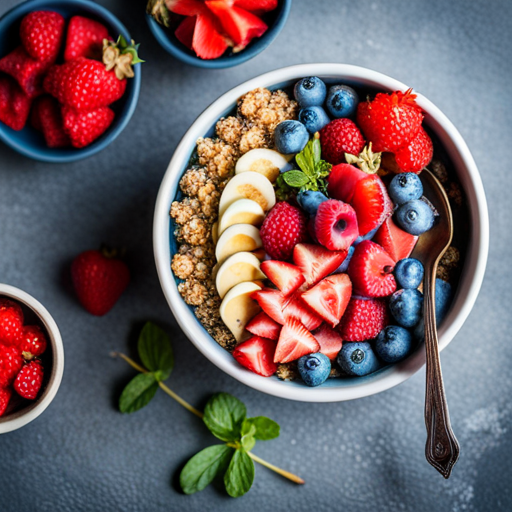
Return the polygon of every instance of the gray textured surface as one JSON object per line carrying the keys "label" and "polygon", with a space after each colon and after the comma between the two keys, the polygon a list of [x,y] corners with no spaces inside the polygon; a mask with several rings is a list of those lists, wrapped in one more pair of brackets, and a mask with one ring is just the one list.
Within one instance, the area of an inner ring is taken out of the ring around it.
{"label": "gray textured surface", "polygon": [[[135,115],[123,135],[103,152],[86,161],[64,166],[35,163],[0,145],[0,280],[27,290],[46,305],[62,330],[67,361],[63,382],[56,399],[44,415],[24,429],[0,437],[0,511],[5,512],[224,510],[336,510],[495,511],[512,509],[511,468],[512,440],[508,431],[512,420],[510,363],[512,359],[510,302],[512,298],[509,268],[512,237],[508,160],[505,155],[512,137],[510,99],[512,39],[509,24],[512,11],[510,0],[386,1],[295,0],[288,23],[273,46],[253,60],[233,70],[207,71],[186,67],[171,58],[154,42],[135,2],[100,1],[119,16],[142,46],[144,65],[141,96]],[[152,211],[159,184],[175,145],[196,116],[224,91],[257,74],[286,65],[319,61],[345,62],[366,66],[396,77],[426,95],[446,113],[465,138],[480,168],[490,203],[491,249],[486,279],[474,311],[462,330],[443,354],[443,366],[453,424],[463,451],[450,481],[445,481],[424,461],[423,371],[397,388],[379,395],[349,403],[309,405],[268,397],[242,385],[221,372],[198,353],[177,328],[160,290],[153,262],[151,241]],[[213,440],[197,419],[161,393],[146,410],[124,417],[115,409],[120,390],[134,373],[123,362],[109,358],[110,350],[127,350],[140,323],[148,318],[164,324],[173,336],[177,365],[170,385],[191,403],[202,405],[213,389],[231,392],[246,402],[251,415],[266,414],[283,425],[280,439],[258,445],[255,453],[304,477],[308,484],[298,487],[257,466],[255,485],[246,497],[235,501],[213,486],[189,498],[178,491],[177,474],[186,459]],[[92,318],[80,308],[69,289],[68,264],[78,252],[98,245],[102,241],[128,246],[134,281],[112,312],[103,318]],[[13,0],[1,0],[1,12],[18,3]]]}

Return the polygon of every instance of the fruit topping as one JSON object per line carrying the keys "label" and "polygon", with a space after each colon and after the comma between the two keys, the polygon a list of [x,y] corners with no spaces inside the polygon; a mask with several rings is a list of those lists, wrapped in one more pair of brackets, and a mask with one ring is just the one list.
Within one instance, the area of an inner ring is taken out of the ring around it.
{"label": "fruit topping", "polygon": [[315,353],[303,356],[298,361],[298,370],[302,379],[307,386],[314,387],[318,386],[324,383],[330,375],[331,367],[331,363],[328,357],[321,353]]}
{"label": "fruit topping", "polygon": [[23,18],[20,27],[20,36],[22,44],[29,55],[34,59],[46,62],[54,62],[58,55],[64,32],[64,19],[59,13],[50,11],[32,11]]}
{"label": "fruit topping", "polygon": [[395,363],[405,358],[411,352],[413,345],[413,338],[410,332],[405,328],[398,326],[390,325],[383,329],[378,336],[375,345],[375,350],[378,356],[384,361],[388,363]]}
{"label": "fruit topping", "polygon": [[221,299],[225,296],[227,292],[239,283],[265,279],[265,275],[260,271],[260,261],[251,252],[238,252],[225,260],[221,265],[218,271],[215,279],[217,291]]}
{"label": "fruit topping", "polygon": [[269,317],[280,325],[284,325],[285,321],[285,317],[283,312],[286,300],[279,291],[269,288],[262,288],[264,289],[259,289],[251,294],[251,298],[257,302],[261,308]]}
{"label": "fruit topping", "polygon": [[255,373],[264,377],[268,377],[274,374],[277,369],[277,364],[273,361],[276,345],[275,341],[258,336],[254,336],[238,345],[232,353],[238,363]]}
{"label": "fruit topping", "polygon": [[397,223],[403,230],[412,235],[420,235],[431,229],[434,223],[435,218],[433,210],[425,201],[419,200],[412,200],[403,204],[396,210],[395,217]]}
{"label": "fruit topping", "polygon": [[14,130],[18,131],[24,128],[29,114],[31,104],[31,100],[12,77],[8,76],[0,76],[0,121],[4,123]]}
{"label": "fruit topping", "polygon": [[358,95],[354,89],[346,85],[334,85],[329,88],[326,101],[326,107],[330,114],[335,118],[344,118],[351,117],[356,111],[359,100]]}
{"label": "fruit topping", "polygon": [[331,360],[335,360],[342,346],[343,341],[339,333],[335,330],[331,328],[324,322],[321,326],[312,333],[318,342],[320,346],[320,352],[325,355]]}
{"label": "fruit topping", "polygon": [[318,106],[312,106],[303,108],[299,112],[298,119],[306,128],[309,133],[313,134],[319,131],[327,125],[331,120],[322,107]]}
{"label": "fruit topping", "polygon": [[326,98],[327,92],[325,83],[319,77],[306,77],[295,83],[294,90],[294,96],[300,107],[303,108],[315,106],[322,106]]}
{"label": "fruit topping", "polygon": [[266,215],[258,202],[249,199],[240,199],[231,204],[225,211],[218,224],[218,237],[229,227],[236,224],[249,224],[255,226],[260,226]]}
{"label": "fruit topping", "polygon": [[320,131],[320,139],[323,157],[328,162],[334,165],[345,162],[345,153],[357,155],[362,151],[365,145],[365,140],[358,127],[352,120],[345,118],[333,120]]}
{"label": "fruit topping", "polygon": [[235,173],[238,174],[245,172],[258,172],[264,176],[273,183],[279,175],[279,173],[289,165],[288,158],[284,156],[277,151],[265,148],[259,148],[250,150],[239,158],[235,167]]}
{"label": "fruit topping", "polygon": [[320,244],[332,251],[339,250],[345,251],[349,248],[359,235],[358,225],[355,211],[350,205],[341,201],[331,199],[321,203],[318,208],[315,220],[315,230],[316,238]]}
{"label": "fruit topping", "polygon": [[14,389],[20,396],[26,399],[33,400],[37,397],[42,385],[44,372],[42,364],[39,360],[34,360],[24,365],[20,372],[18,374],[14,382]]}
{"label": "fruit topping", "polygon": [[386,301],[383,299],[360,299],[352,297],[338,328],[338,330],[344,342],[363,341],[370,340],[376,337],[381,330],[389,323]]}
{"label": "fruit topping", "polygon": [[299,321],[310,331],[312,331],[319,327],[322,322],[322,318],[302,300],[300,296],[297,295],[290,298],[285,304],[283,311],[285,319],[285,324],[288,319],[295,319]]}
{"label": "fruit topping", "polygon": [[433,154],[433,145],[432,141],[424,129],[421,126],[416,136],[405,146],[396,151],[394,154],[397,169],[391,169],[396,172],[401,173],[405,172],[418,173],[431,162]]}
{"label": "fruit topping", "polygon": [[246,326],[246,330],[253,334],[253,335],[269,339],[276,341],[278,340],[281,329],[282,326],[271,318],[263,311],[262,311],[251,319],[249,323]]}
{"label": "fruit topping", "polygon": [[248,224],[236,224],[226,229],[219,238],[215,248],[215,255],[218,262],[222,262],[230,256],[239,252],[252,252],[262,247],[262,242],[258,228]]}
{"label": "fruit topping", "polygon": [[414,289],[419,287],[423,279],[424,273],[424,268],[422,264],[419,260],[412,258],[406,258],[397,262],[394,270],[395,278],[399,287],[407,289]]}
{"label": "fruit topping", "polygon": [[388,188],[389,195],[395,204],[400,205],[408,201],[421,198],[423,194],[423,186],[421,181],[417,174],[411,173],[402,173],[393,177]]}
{"label": "fruit topping", "polygon": [[370,344],[366,342],[359,342],[355,343],[348,343],[344,344],[337,358],[337,361],[342,370],[349,375],[362,376],[372,373],[379,369],[380,364],[372,349]]}
{"label": "fruit topping", "polygon": [[236,6],[251,12],[255,12],[257,14],[262,14],[266,12],[274,10],[278,5],[278,0],[234,0],[234,3]]}
{"label": "fruit topping", "polygon": [[8,346],[18,346],[21,333],[22,333],[24,317],[20,306],[16,303],[8,299],[0,299],[0,344]]}
{"label": "fruit topping", "polygon": [[303,210],[311,217],[316,216],[317,211],[320,204],[328,199],[323,193],[319,191],[305,190],[301,190],[297,195],[297,201]]}
{"label": "fruit topping", "polygon": [[362,180],[368,177],[368,175],[355,166],[346,163],[343,163],[333,166],[328,178],[328,192],[331,197],[345,202],[350,203],[354,194],[356,185]]}
{"label": "fruit topping", "polygon": [[388,254],[392,257],[395,262],[408,257],[415,247],[418,237],[408,233],[399,228],[394,222],[390,216],[381,226],[373,237],[373,241],[383,247]]}
{"label": "fruit topping", "polygon": [[[197,55],[199,57],[206,60],[214,59],[219,57],[225,52],[228,47],[226,39],[220,32],[220,25],[211,13],[205,13],[195,17],[194,33],[193,33],[191,47]],[[184,27],[181,27],[183,32]]]}
{"label": "fruit topping", "polygon": [[309,134],[305,126],[300,121],[292,120],[287,120],[278,124],[274,133],[274,140],[276,148],[281,154],[293,154],[301,152],[309,141]]}
{"label": "fruit topping", "polygon": [[281,331],[275,352],[274,358],[274,362],[279,363],[284,363],[296,360],[305,355],[313,353],[318,351],[320,347],[317,341],[311,333],[301,322],[294,318],[290,318],[285,323]]}
{"label": "fruit topping", "polygon": [[0,387],[0,417],[4,414],[10,401],[12,394],[12,389],[9,387]]}
{"label": "fruit topping", "polygon": [[74,16],[70,19],[67,31],[64,53],[64,60],[69,61],[81,57],[98,60],[102,59],[103,40],[110,38],[107,28],[102,24],[94,20],[81,16]]}
{"label": "fruit topping", "polygon": [[414,327],[421,320],[423,305],[423,294],[416,289],[402,289],[395,292],[389,299],[389,308],[392,315],[398,324],[403,327],[410,328]]}
{"label": "fruit topping", "polygon": [[261,263],[261,270],[280,291],[286,297],[294,292],[305,282],[305,278],[299,268],[289,263],[275,260],[268,260]]}

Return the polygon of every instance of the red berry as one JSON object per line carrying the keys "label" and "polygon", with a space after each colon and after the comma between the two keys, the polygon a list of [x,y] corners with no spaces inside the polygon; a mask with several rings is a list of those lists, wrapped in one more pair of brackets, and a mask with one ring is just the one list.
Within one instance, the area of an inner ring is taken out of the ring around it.
{"label": "red berry", "polygon": [[114,119],[115,115],[113,111],[108,107],[102,107],[88,111],[79,111],[67,106],[62,106],[62,112],[63,124],[65,133],[69,138],[73,147],[82,148],[90,144],[104,133],[109,127]]}
{"label": "red berry", "polygon": [[262,311],[251,319],[249,323],[246,326],[246,330],[255,335],[261,337],[277,341],[281,329],[281,325],[275,321],[263,311]]}
{"label": "red berry", "polygon": [[35,100],[32,110],[31,122],[35,128],[43,132],[47,146],[51,148],[69,147],[71,142],[68,136],[65,132],[62,118],[61,109],[57,101],[52,96],[44,95]]}
{"label": "red berry", "polygon": [[24,128],[30,110],[31,100],[12,77],[8,76],[0,76],[0,120],[14,130],[18,131]]}
{"label": "red berry", "polygon": [[282,328],[275,352],[274,357],[274,362],[279,363],[283,363],[293,361],[305,355],[319,351],[320,347],[318,342],[311,333],[299,320],[293,318],[288,320]]}
{"label": "red berry", "polygon": [[394,268],[395,262],[380,245],[366,239],[356,246],[355,250],[349,264],[348,271],[354,290],[354,294],[366,297],[385,297],[391,295],[396,289],[396,282],[392,273]]}
{"label": "red berry", "polygon": [[322,154],[322,158],[333,165],[345,162],[345,153],[357,155],[364,149],[365,141],[359,129],[354,122],[346,118],[340,118],[332,121],[323,128],[320,132],[320,138]]}
{"label": "red berry", "polygon": [[309,331],[316,329],[322,322],[322,317],[317,314],[312,308],[297,295],[290,298],[288,302],[285,305],[283,311],[285,319],[285,323],[291,319],[295,319],[302,323]]}
{"label": "red berry", "polygon": [[234,350],[232,354],[235,359],[242,365],[251,371],[261,376],[268,377],[274,374],[277,369],[277,365],[273,360],[276,347],[276,342],[272,340],[257,336],[253,336],[248,340],[238,345]]}
{"label": "red berry", "polygon": [[358,182],[368,177],[368,174],[364,172],[354,165],[343,163],[332,167],[328,177],[328,192],[331,197],[345,202],[350,203],[354,194],[355,188]]}
{"label": "red berry", "polygon": [[4,345],[0,344],[0,388],[6,387],[12,383],[23,366],[23,359],[20,351],[17,347]]}
{"label": "red berry", "polygon": [[34,325],[24,326],[23,329],[18,346],[21,351],[23,356],[26,360],[30,360],[41,355],[45,352],[47,345],[46,337],[40,328]]}
{"label": "red berry", "polygon": [[[197,18],[196,16],[188,16],[183,19],[175,31],[175,35],[178,40],[189,49],[192,50],[193,48],[193,41],[195,30]],[[224,52],[226,48],[222,49],[222,53]]]}
{"label": "red berry", "polygon": [[254,12],[259,15],[265,12],[271,11],[277,8],[278,4],[278,0],[234,0],[234,3],[236,6],[251,12]]}
{"label": "red berry", "polygon": [[23,46],[29,55],[33,58],[41,61],[54,62],[58,55],[64,31],[64,18],[56,12],[50,11],[32,11],[23,18],[20,28],[20,35]]}
{"label": "red berry", "polygon": [[419,236],[412,235],[404,231],[395,224],[390,216],[380,227],[374,236],[372,240],[383,248],[393,259],[396,262],[402,259],[409,257],[415,246]]}
{"label": "red berry", "polygon": [[43,85],[45,90],[57,99],[62,104],[80,111],[89,111],[104,107],[121,98],[126,88],[126,79],[119,80],[116,76],[114,70],[107,71],[105,66],[102,62],[85,58],[79,58],[60,65],[51,66],[45,78]]}
{"label": "red berry", "polygon": [[0,387],[0,417],[4,414],[10,401],[12,395],[12,391],[10,387]]}
{"label": "red berry", "polygon": [[281,293],[277,290],[269,288],[263,288],[252,293],[251,298],[256,301],[264,312],[274,321],[281,325],[285,324],[285,317],[283,312],[286,302],[286,300]]}
{"label": "red berry", "polygon": [[102,24],[94,20],[80,16],[74,16],[70,19],[67,31],[64,55],[64,60],[69,61],[77,58],[82,57],[98,60],[102,59],[103,39],[110,39],[107,28]]}
{"label": "red berry", "polygon": [[421,127],[417,134],[408,145],[401,148],[393,154],[398,168],[396,172],[407,172],[418,173],[431,162],[433,154],[433,145],[432,141],[424,129]]}
{"label": "red berry", "polygon": [[355,211],[349,204],[333,199],[331,199],[323,202],[319,205],[315,219],[315,231],[316,237],[319,243],[328,249],[333,251],[338,250],[348,250],[349,248],[359,235],[358,225]]}
{"label": "red berry", "polygon": [[378,93],[373,101],[364,101],[359,103],[357,111],[357,122],[368,141],[372,142],[374,152],[388,151],[393,152],[406,145],[415,137],[419,130],[423,119],[421,108],[415,103],[415,96],[410,89],[404,93],[399,91],[388,94]]}
{"label": "red berry", "polygon": [[90,250],[81,254],[74,259],[71,268],[72,281],[79,300],[84,308],[90,313],[97,316],[101,316],[107,313],[115,304],[129,283],[130,275],[127,265],[121,260],[96,250]]}
{"label": "red berry", "polygon": [[7,346],[18,346],[23,327],[23,321],[24,321],[22,309],[16,302],[8,299],[0,299],[0,343]]}
{"label": "red berry", "polygon": [[261,263],[260,268],[263,272],[281,292],[283,296],[287,296],[291,294],[295,291],[305,282],[305,278],[299,268],[289,263],[275,260],[268,260]]}
{"label": "red berry", "polygon": [[34,360],[24,365],[20,372],[18,374],[14,382],[14,389],[20,396],[26,399],[33,400],[37,397],[42,385],[44,373],[43,366],[39,360]]}
{"label": "red berry", "polygon": [[278,202],[270,211],[267,215],[260,230],[263,247],[268,255],[273,259],[280,260],[287,260],[290,258],[295,246],[300,243],[306,241],[308,237],[307,226],[307,218],[304,213],[300,209],[285,202]]}
{"label": "red berry", "polygon": [[338,327],[338,331],[344,341],[365,341],[375,338],[379,333],[389,322],[389,317],[386,303],[384,299],[360,299],[352,298]]}
{"label": "red berry", "polygon": [[312,333],[315,338],[318,342],[320,346],[320,352],[327,356],[330,360],[334,360],[337,356],[342,347],[342,339],[339,333],[333,329],[329,327],[325,322],[321,326]]}

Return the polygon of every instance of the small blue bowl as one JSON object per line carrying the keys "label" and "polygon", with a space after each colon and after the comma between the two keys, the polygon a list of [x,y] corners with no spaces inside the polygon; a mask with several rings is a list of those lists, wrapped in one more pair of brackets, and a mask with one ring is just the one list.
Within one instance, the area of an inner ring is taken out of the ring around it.
{"label": "small blue bowl", "polygon": [[288,17],[291,8],[292,0],[279,0],[278,6],[275,10],[268,13],[263,18],[269,27],[265,33],[259,38],[255,38],[243,51],[236,53],[226,54],[218,58],[210,60],[205,60],[200,58],[191,50],[184,45],[176,38],[172,29],[165,28],[154,20],[152,16],[146,14],[146,18],[150,29],[156,39],[165,50],[176,58],[187,64],[201,68],[214,69],[229,68],[243,63],[253,58],[265,49],[273,42],[284,26]]}
{"label": "small blue bowl", "polygon": [[[129,79],[123,97],[111,106],[115,113],[115,118],[108,130],[95,141],[85,148],[48,148],[42,135],[32,127],[28,120],[25,127],[20,131],[13,130],[0,121],[0,139],[15,150],[24,155],[43,162],[66,163],[86,158],[95,154],[107,147],[121,133],[128,123],[136,107],[140,89],[141,74],[140,65],[135,65],[134,70],[135,77]],[[0,56],[5,56],[20,44],[19,29],[22,18],[31,11],[38,10],[51,10],[60,13],[66,20],[75,15],[82,15],[97,20],[105,25],[112,37],[122,34],[127,40],[131,39],[126,27],[109,11],[92,1],[86,0],[28,0],[7,12],[0,20]]]}

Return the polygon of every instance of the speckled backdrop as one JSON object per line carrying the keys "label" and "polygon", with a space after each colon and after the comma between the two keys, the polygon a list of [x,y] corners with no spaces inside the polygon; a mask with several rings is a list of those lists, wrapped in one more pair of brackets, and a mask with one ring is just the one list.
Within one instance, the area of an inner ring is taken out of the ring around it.
{"label": "speckled backdrop", "polygon": [[[137,110],[125,132],[108,149],[88,160],[62,166],[32,162],[0,144],[0,280],[27,290],[46,305],[62,330],[66,354],[66,368],[60,392],[44,415],[20,431],[0,436],[0,511],[7,512],[230,510],[363,511],[503,511],[512,509],[512,438],[509,431],[512,424],[512,342],[510,253],[512,249],[509,153],[512,136],[511,98],[512,4],[509,0],[409,0],[294,0],[288,23],[273,46],[253,60],[232,70],[206,71],[184,66],[165,53],[152,37],[143,18],[143,1],[102,0],[126,25],[140,45],[144,64],[141,94]],[[159,184],[176,144],[197,115],[222,93],[252,76],[286,65],[317,61],[345,62],[369,67],[396,77],[426,95],[448,115],[466,139],[480,169],[490,204],[491,250],[485,282],[473,312],[453,343],[443,352],[443,367],[453,425],[461,444],[462,454],[450,480],[446,482],[424,459],[425,430],[423,420],[424,371],[393,390],[368,398],[341,404],[303,404],[269,397],[242,385],[210,364],[180,332],[163,298],[153,262],[151,236],[153,207]],[[192,404],[202,405],[213,390],[225,390],[245,401],[251,415],[267,414],[283,426],[280,439],[258,445],[255,453],[304,477],[307,485],[299,487],[258,466],[254,486],[245,497],[235,501],[214,486],[189,498],[180,492],[177,482],[180,469],[188,458],[213,440],[199,421],[161,392],[144,411],[123,417],[115,408],[121,388],[135,373],[124,363],[108,356],[112,350],[128,350],[140,325],[146,318],[160,322],[172,334],[177,364],[170,385]],[[81,309],[69,288],[69,263],[78,252],[95,247],[101,240],[128,247],[134,280],[117,305],[105,318],[93,318]],[[17,3],[13,0],[0,0],[1,13]]]}

